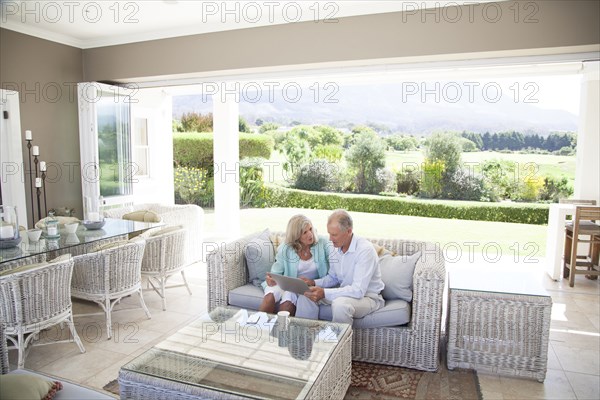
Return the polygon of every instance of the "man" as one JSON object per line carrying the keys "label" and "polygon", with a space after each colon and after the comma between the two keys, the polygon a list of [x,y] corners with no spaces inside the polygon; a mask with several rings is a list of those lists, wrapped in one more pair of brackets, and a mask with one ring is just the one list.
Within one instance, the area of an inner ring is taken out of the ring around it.
{"label": "man", "polygon": [[330,268],[328,274],[323,278],[314,280],[304,279],[310,287],[308,291],[298,298],[296,317],[318,319],[319,309],[319,304],[332,304],[332,321],[352,324],[354,318],[361,318],[383,307],[384,301],[380,294],[384,287],[381,277],[378,258],[375,249],[369,241],[354,234],[352,217],[344,210],[335,210],[328,219],[327,230],[335,248],[330,253]]}

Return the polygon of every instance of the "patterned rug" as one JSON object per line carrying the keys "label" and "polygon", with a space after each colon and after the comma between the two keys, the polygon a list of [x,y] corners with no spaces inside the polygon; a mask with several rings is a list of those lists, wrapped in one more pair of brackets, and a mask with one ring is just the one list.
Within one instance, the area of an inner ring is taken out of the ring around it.
{"label": "patterned rug", "polygon": [[[351,385],[346,394],[345,399],[366,399],[381,400],[406,399],[473,400],[482,400],[482,397],[477,376],[473,370],[456,369],[450,372],[442,364],[436,373],[426,372],[398,367],[358,362],[353,362],[352,368]],[[119,388],[118,381],[114,380],[105,385],[103,389],[119,396]]]}
{"label": "patterned rug", "polygon": [[352,368],[351,385],[346,394],[345,399],[407,399],[482,400],[482,397],[477,376],[473,370],[456,369],[452,371],[447,370],[445,366],[441,364],[438,371],[433,373],[398,367],[358,362],[353,362]]}

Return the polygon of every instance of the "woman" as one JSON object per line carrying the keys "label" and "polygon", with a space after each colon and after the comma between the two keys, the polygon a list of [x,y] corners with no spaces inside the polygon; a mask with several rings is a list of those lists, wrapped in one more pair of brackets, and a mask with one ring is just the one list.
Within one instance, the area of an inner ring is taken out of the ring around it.
{"label": "woman", "polygon": [[[327,274],[329,267],[329,262],[327,254],[327,241],[325,237],[318,238],[311,221],[305,215],[295,215],[289,220],[286,232],[285,242],[280,245],[278,249],[275,262],[270,272],[287,276],[314,279],[321,278]],[[274,314],[277,302],[281,311],[289,311],[291,316],[295,315],[297,298],[297,294],[282,290],[271,277],[267,272],[266,281],[262,284],[265,294],[259,310]]]}

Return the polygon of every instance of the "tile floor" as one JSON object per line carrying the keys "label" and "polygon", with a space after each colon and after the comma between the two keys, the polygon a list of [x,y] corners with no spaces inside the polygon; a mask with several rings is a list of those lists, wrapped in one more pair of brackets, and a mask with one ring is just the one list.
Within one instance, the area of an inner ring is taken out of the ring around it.
{"label": "tile floor", "polygon": [[[198,316],[207,309],[206,267],[202,262],[189,267],[186,274],[194,295],[189,296],[184,288],[171,289],[168,293],[167,311],[162,311],[160,297],[152,291],[145,291],[144,297],[153,317],[147,320],[136,296],[124,299],[113,314],[114,334],[112,340],[107,340],[103,314],[98,307],[90,303],[74,301],[75,321],[87,351],[82,355],[74,343],[67,343],[33,347],[26,360],[26,368],[61,377],[99,390],[117,376],[120,366],[139,355]],[[553,299],[553,306],[547,376],[543,384],[533,380],[514,378],[485,373],[478,373],[484,399],[600,399],[600,281],[587,280],[584,276],[578,274],[575,288],[569,288],[566,281],[554,282],[542,271],[539,262],[537,266],[509,265],[514,268],[528,268],[531,273],[541,280]],[[56,328],[41,334],[41,340],[50,341],[66,333]],[[16,363],[16,351],[10,351],[10,360],[12,364]],[[448,271],[461,267],[460,263],[448,264]],[[489,268],[503,268],[503,263],[496,263]]]}

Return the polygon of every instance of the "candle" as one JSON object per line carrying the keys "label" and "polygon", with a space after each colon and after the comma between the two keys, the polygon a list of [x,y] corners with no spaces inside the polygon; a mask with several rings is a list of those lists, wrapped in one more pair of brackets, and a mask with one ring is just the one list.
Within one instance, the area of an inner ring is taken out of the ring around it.
{"label": "candle", "polygon": [[33,146],[32,154],[35,156],[39,156],[39,147],[37,146]]}
{"label": "candle", "polygon": [[46,166],[46,162],[44,161],[40,161],[39,167],[40,169],[40,171],[46,171],[47,167]]}
{"label": "candle", "polygon": [[50,236],[57,236],[58,231],[57,226],[53,225],[55,226],[47,226],[47,234]]}
{"label": "candle", "polygon": [[100,220],[100,216],[98,212],[88,212],[88,220],[93,222],[94,221],[98,221]]}
{"label": "candle", "polygon": [[36,177],[35,183],[35,187],[37,188],[41,188],[42,186],[42,180],[39,176],[37,179]]}
{"label": "candle", "polygon": [[5,226],[0,226],[0,239],[12,239],[14,236],[14,230],[12,225],[3,225]]}
{"label": "candle", "polygon": [[25,139],[29,141],[33,140],[32,139],[32,131],[30,130],[26,130],[25,133]]}

